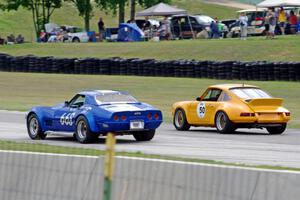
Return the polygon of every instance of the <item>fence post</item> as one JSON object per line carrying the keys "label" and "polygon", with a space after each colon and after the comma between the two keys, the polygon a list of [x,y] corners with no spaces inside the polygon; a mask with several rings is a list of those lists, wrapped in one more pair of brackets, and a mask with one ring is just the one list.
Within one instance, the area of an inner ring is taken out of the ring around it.
{"label": "fence post", "polygon": [[115,145],[116,141],[115,136],[113,133],[109,132],[107,135],[106,140],[106,150],[104,172],[105,170],[104,177],[104,183],[103,200],[111,200],[112,194],[112,181],[114,166],[115,147]]}

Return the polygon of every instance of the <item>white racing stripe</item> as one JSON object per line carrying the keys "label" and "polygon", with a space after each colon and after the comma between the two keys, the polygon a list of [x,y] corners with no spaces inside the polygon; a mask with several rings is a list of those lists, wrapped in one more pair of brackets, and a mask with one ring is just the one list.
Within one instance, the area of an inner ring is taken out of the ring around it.
{"label": "white racing stripe", "polygon": [[[259,168],[243,167],[235,166],[230,166],[219,164],[208,164],[204,163],[188,162],[181,161],[169,160],[150,158],[133,157],[121,156],[116,156],[116,158],[121,159],[133,160],[148,161],[165,163],[169,163],[187,165],[201,166],[214,167],[221,168],[234,169],[238,169],[254,171],[270,172],[275,173],[281,173],[296,174],[300,174],[300,172],[297,171],[283,170],[263,169]],[[66,157],[83,158],[90,158],[95,159],[100,158],[105,156],[97,156],[79,155],[65,154],[45,153],[36,152],[20,151],[4,150],[0,150],[0,153],[21,154],[37,155],[48,156]]]}

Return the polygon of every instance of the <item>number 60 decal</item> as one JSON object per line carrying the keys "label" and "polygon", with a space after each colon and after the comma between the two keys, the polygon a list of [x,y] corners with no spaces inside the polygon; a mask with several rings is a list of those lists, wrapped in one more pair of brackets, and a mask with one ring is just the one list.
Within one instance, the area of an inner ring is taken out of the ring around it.
{"label": "number 60 decal", "polygon": [[73,118],[75,117],[75,113],[64,113],[60,118],[60,124],[63,125],[72,126],[73,124]]}
{"label": "number 60 decal", "polygon": [[206,111],[205,102],[200,102],[197,107],[197,114],[199,118],[204,118],[205,116]]}

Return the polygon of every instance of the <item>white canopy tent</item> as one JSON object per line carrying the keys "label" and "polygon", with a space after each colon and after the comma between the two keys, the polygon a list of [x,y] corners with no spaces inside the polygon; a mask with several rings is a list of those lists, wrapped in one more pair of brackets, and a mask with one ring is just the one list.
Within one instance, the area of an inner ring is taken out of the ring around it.
{"label": "white canopy tent", "polygon": [[137,12],[136,16],[138,17],[145,16],[165,16],[182,15],[187,15],[188,17],[189,25],[194,38],[195,37],[194,34],[192,26],[190,20],[189,15],[188,15],[186,10],[177,8],[164,3],[160,3],[158,4],[153,6],[142,11],[138,12]]}
{"label": "white canopy tent", "polygon": [[273,7],[296,7],[300,6],[300,0],[266,0],[262,2],[258,4],[257,3],[257,7],[266,7],[264,8]]}
{"label": "white canopy tent", "polygon": [[146,10],[141,11],[136,14],[137,17],[146,16],[167,16],[183,14],[187,14],[187,11],[182,9],[179,9],[175,7],[171,6],[167,4],[161,3],[158,4],[146,9]]}

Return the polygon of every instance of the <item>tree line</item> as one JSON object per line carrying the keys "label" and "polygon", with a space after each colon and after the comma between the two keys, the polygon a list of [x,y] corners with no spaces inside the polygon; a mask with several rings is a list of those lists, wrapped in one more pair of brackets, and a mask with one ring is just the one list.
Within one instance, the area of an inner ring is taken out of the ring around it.
{"label": "tree line", "polygon": [[125,19],[125,9],[126,5],[130,7],[130,17],[132,20],[135,16],[136,5],[140,5],[141,7],[146,8],[161,2],[169,3],[172,0],[93,0],[95,1],[89,0],[3,0],[0,5],[0,9],[8,11],[17,10],[22,7],[31,11],[33,21],[36,34],[38,36],[40,32],[44,29],[44,25],[50,22],[50,18],[56,9],[61,9],[63,1],[72,2],[78,11],[79,15],[83,18],[84,22],[84,27],[86,31],[90,31],[90,20],[93,16],[93,10],[97,8],[105,11],[114,15],[118,15],[119,19],[119,23],[123,23]]}

